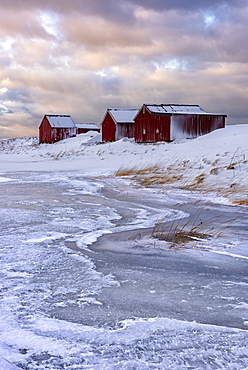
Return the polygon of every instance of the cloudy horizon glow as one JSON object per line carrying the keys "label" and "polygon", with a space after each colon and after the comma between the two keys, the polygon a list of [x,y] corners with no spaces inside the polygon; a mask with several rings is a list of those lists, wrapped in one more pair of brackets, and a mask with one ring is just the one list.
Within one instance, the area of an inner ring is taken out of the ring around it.
{"label": "cloudy horizon glow", "polygon": [[38,2],[31,0],[0,0],[0,82],[0,137],[37,136],[39,124],[45,114],[70,114],[75,122],[93,122],[99,125],[107,108],[140,108],[142,104],[199,104],[208,112],[228,114],[227,123],[248,123],[247,103],[248,73],[247,27],[248,17],[248,0],[223,1],[211,0],[186,1],[182,0],[88,0],[45,0]]}

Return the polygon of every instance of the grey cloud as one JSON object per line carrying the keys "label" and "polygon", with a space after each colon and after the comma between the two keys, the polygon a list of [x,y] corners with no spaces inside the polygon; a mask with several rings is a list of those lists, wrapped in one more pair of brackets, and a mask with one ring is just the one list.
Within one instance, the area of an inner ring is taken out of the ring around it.
{"label": "grey cloud", "polygon": [[219,0],[190,0],[192,1],[184,0],[173,0],[175,1],[167,0],[128,0],[132,3],[148,9],[159,11],[166,11],[174,9],[174,10],[191,11],[197,11],[200,9],[204,9],[217,8],[224,5],[231,6],[243,6],[241,5],[247,1],[245,0],[234,0],[230,1],[224,0],[223,1]]}
{"label": "grey cloud", "polygon": [[234,7],[238,7],[247,3],[247,0],[184,0],[121,0],[72,0],[68,1],[54,0],[43,0],[39,2],[31,0],[14,0],[8,1],[4,0],[0,0],[1,11],[4,11],[10,9],[18,11],[26,9],[30,10],[37,9],[46,9],[63,14],[67,14],[73,12],[78,12],[86,14],[94,14],[103,16],[107,16],[110,18],[118,18],[122,14],[130,15],[130,9],[128,5],[137,5],[149,9],[163,11],[172,9],[189,11],[201,9],[207,9],[213,7],[218,7],[224,4]]}
{"label": "grey cloud", "polygon": [[68,1],[54,0],[53,1],[47,0],[43,0],[38,2],[31,0],[12,0],[10,1],[0,0],[0,5],[2,13],[10,11],[9,10],[18,12],[31,11],[45,10],[56,13],[66,16],[71,14],[75,14],[79,13],[85,15],[93,15],[107,18],[110,20],[118,22],[122,21],[130,22],[133,16],[130,12],[130,3],[125,0],[117,0],[119,1],[111,0],[72,0]]}
{"label": "grey cloud", "polygon": [[0,104],[0,116],[2,116],[8,114],[13,114],[13,111],[12,110],[7,108],[5,105],[1,104],[1,101]]}
{"label": "grey cloud", "polygon": [[64,32],[66,39],[72,42],[82,44],[90,48],[98,47],[102,49],[107,46],[133,46],[149,44],[150,40],[144,30],[136,25],[131,27],[124,25],[117,25],[109,22],[103,19],[82,18],[81,16],[71,16],[62,22],[61,27],[61,32]]}
{"label": "grey cloud", "polygon": [[3,99],[10,101],[22,102],[23,104],[26,103],[32,103],[32,98],[30,92],[27,88],[24,88],[20,89],[8,89],[2,96]]}
{"label": "grey cloud", "polygon": [[0,37],[4,37],[6,36],[15,38],[16,37],[25,37],[29,38],[31,37],[35,38],[36,37],[48,39],[52,39],[52,36],[48,34],[37,19],[37,17],[30,10],[26,10],[20,9],[20,13],[14,9],[14,13],[10,8],[6,12],[1,9],[0,18],[1,25],[0,30]]}
{"label": "grey cloud", "polygon": [[[8,55],[5,55],[7,54],[3,51],[0,51],[0,69],[7,68],[11,66],[12,62]],[[1,76],[1,71],[0,74]]]}
{"label": "grey cloud", "polygon": [[120,95],[121,89],[121,82],[119,78],[115,76],[102,76],[101,79],[102,90],[109,95],[116,95],[114,96]]}

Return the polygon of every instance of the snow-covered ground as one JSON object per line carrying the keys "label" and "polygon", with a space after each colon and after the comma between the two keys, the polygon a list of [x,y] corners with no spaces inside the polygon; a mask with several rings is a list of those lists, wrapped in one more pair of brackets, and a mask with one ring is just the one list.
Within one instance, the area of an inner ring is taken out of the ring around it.
{"label": "snow-covered ground", "polygon": [[[0,170],[2,174],[7,172],[16,171],[68,171],[78,170],[94,174],[108,175],[122,167],[138,169],[157,164],[174,181],[168,181],[175,187],[193,187],[196,183],[202,185],[195,190],[215,191],[217,195],[226,196],[234,200],[246,200],[248,196],[247,192],[248,184],[248,125],[233,125],[213,132],[209,134],[195,139],[183,140],[179,142],[148,144],[138,144],[129,139],[125,139],[111,143],[101,143],[101,135],[93,132],[88,133],[52,144],[44,144],[38,145],[38,138],[0,139]],[[175,179],[178,174],[182,175],[180,179]]]}
{"label": "snow-covered ground", "polygon": [[[92,132],[53,144],[38,144],[38,138],[0,139],[0,256],[1,260],[0,283],[0,368],[7,370],[18,368],[27,370],[60,369],[233,369],[248,369],[248,297],[247,293],[248,279],[247,217],[248,191],[248,124],[227,127],[195,139],[169,143],[139,144],[127,139],[112,143],[101,143],[100,135]],[[226,234],[196,241],[183,248],[173,248],[165,241],[151,238],[151,230],[156,222],[186,219],[196,213],[203,222],[219,219]],[[115,176],[115,172],[121,169],[118,173],[126,176]]]}

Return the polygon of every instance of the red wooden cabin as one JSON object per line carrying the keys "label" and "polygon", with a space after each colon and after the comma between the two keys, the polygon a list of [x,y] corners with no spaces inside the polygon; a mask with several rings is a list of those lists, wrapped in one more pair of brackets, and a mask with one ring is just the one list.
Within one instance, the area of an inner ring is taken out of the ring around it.
{"label": "red wooden cabin", "polygon": [[45,115],[39,127],[39,143],[52,143],[71,137],[76,136],[76,127],[74,122],[69,115]]}
{"label": "red wooden cabin", "polygon": [[87,133],[89,131],[93,131],[100,132],[100,129],[96,124],[92,123],[76,123],[76,133],[78,134]]}
{"label": "red wooden cabin", "polygon": [[130,138],[134,138],[134,118],[139,110],[137,109],[107,109],[106,113],[101,124],[102,132],[102,141],[107,142],[119,140],[125,137]]}
{"label": "red wooden cabin", "polygon": [[176,105],[172,104],[168,105],[148,105],[144,104],[134,119],[135,123],[135,132],[134,136],[136,142],[147,142],[170,141],[186,138],[192,138],[209,133],[214,130],[225,127],[225,121],[226,115],[211,113],[207,113],[198,105]]}

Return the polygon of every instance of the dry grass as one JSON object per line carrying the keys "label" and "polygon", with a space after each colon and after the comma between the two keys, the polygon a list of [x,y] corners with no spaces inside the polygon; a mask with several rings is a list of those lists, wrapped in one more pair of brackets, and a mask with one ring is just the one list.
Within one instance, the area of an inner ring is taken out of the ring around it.
{"label": "dry grass", "polygon": [[[177,161],[165,168],[160,164],[137,167],[128,168],[122,167],[115,172],[115,176],[122,177],[127,177],[134,182],[137,186],[146,187],[158,187],[161,192],[166,191],[166,186],[170,185],[188,191],[197,191],[203,193],[208,193],[212,191],[217,192],[219,196],[229,196],[229,194],[234,193],[239,190],[234,187],[230,187],[229,183],[221,185],[221,188],[218,184],[212,184],[207,182],[207,174],[201,172],[196,176],[192,178],[192,170],[195,175],[195,171],[192,168],[192,163],[188,161]],[[213,169],[212,174],[217,172],[218,170]]]}
{"label": "dry grass", "polygon": [[239,162],[232,162],[234,163],[230,163],[226,168],[226,170],[234,170],[235,169],[235,165],[239,164],[237,163]]}
{"label": "dry grass", "polygon": [[193,191],[200,191],[201,193],[208,192],[209,192],[209,188],[205,182],[207,175],[203,173],[200,173],[200,174],[194,177],[193,182],[192,179],[190,177],[185,179],[183,184],[182,182],[180,188],[184,190]]}
{"label": "dry grass", "polygon": [[[182,219],[171,221],[167,221],[166,218],[162,219],[156,223],[151,233],[151,237],[169,243],[169,248],[175,249],[190,248],[195,248],[205,250],[206,241],[212,240],[211,245],[214,248],[214,240],[221,237],[224,233],[232,224],[236,219],[236,218],[228,220],[223,224],[220,223],[221,219],[221,215],[207,217],[206,209],[201,207],[197,213],[193,211],[191,216],[186,219]],[[188,212],[191,208],[196,206],[199,207],[198,202],[196,202],[183,212]],[[179,204],[176,208],[179,209],[183,206]]]}
{"label": "dry grass", "polygon": [[139,168],[137,167],[133,167],[129,168],[121,167],[115,172],[115,176],[120,177],[141,176],[146,175],[150,173],[157,173],[161,171],[161,169],[159,165],[147,165],[149,166],[144,166]]}
{"label": "dry grass", "polygon": [[206,176],[203,172],[202,174],[196,176],[193,183],[188,187],[196,188],[200,185],[203,184],[204,180],[205,180]]}
{"label": "dry grass", "polygon": [[214,167],[214,168],[210,170],[210,175],[217,175],[219,172],[220,168],[216,167]]}
{"label": "dry grass", "polygon": [[244,206],[248,206],[248,199],[239,199],[241,200],[236,200],[231,203],[235,204],[242,205]]}
{"label": "dry grass", "polygon": [[182,175],[177,175],[171,174],[167,173],[169,174],[163,174],[148,176],[147,177],[142,179],[138,179],[138,183],[142,186],[151,187],[149,186],[161,185],[170,184],[180,180],[182,177]]}
{"label": "dry grass", "polygon": [[236,198],[242,194],[246,194],[247,192],[247,190],[246,186],[243,185],[236,182],[232,182],[231,185],[229,181],[225,182],[227,183],[222,183],[221,186],[216,187],[215,192],[216,190],[216,195],[219,196],[231,199],[235,199]]}
{"label": "dry grass", "polygon": [[181,247],[185,246],[187,244],[198,241],[202,241],[213,237],[213,235],[209,233],[200,231],[195,228],[191,229],[187,227],[187,228],[180,224],[177,224],[176,228],[171,228],[168,224],[167,228],[164,223],[159,229],[157,224],[155,227],[156,231],[153,230],[151,237],[168,242],[170,248]]}
{"label": "dry grass", "polygon": [[226,170],[232,170],[236,169],[237,165],[240,166],[241,164],[245,164],[248,162],[245,160],[240,160],[242,161],[233,162],[229,164],[226,168]]}
{"label": "dry grass", "polygon": [[[198,158],[193,161],[177,159],[175,158],[174,162],[166,165],[161,163],[157,164],[151,164],[141,167],[137,166],[129,168],[123,167],[116,171],[115,176],[122,177],[127,177],[134,182],[137,187],[157,187],[160,192],[164,192],[171,188],[171,187],[188,191],[199,192],[203,194],[207,194],[212,193],[216,196],[229,198],[232,202],[240,198],[246,199],[247,187],[245,181],[246,168],[244,168],[244,164],[248,162],[245,158],[244,154],[237,150],[231,157],[228,165],[220,165],[221,159],[219,158],[211,162],[206,158]],[[202,166],[198,167],[200,162],[212,167],[202,169]],[[235,171],[225,171],[235,167]],[[215,179],[217,174],[221,175],[219,179]],[[238,201],[233,204],[241,204]],[[245,206],[245,200],[241,203]]]}
{"label": "dry grass", "polygon": [[163,166],[155,165],[147,165],[149,166],[138,168],[139,167],[126,168],[122,167],[115,172],[115,176],[122,177],[128,177],[135,181],[139,186],[143,186],[148,187],[162,185],[166,184],[170,184],[180,180],[183,176],[182,174],[178,174],[178,171],[176,171],[169,166],[166,170],[161,167]]}
{"label": "dry grass", "polygon": [[179,232],[175,234],[170,235],[172,236],[161,237],[157,239],[162,240],[163,240],[169,243],[169,248],[177,250],[182,249],[189,249],[196,248],[196,244],[198,244],[198,249],[202,250],[206,250],[206,246],[205,248],[202,243],[202,245],[199,244],[213,236],[210,236],[194,232],[188,232],[190,233],[183,232]]}
{"label": "dry grass", "polygon": [[236,169],[237,166],[241,167],[241,164],[246,164],[247,162],[247,160],[245,158],[245,154],[242,152],[240,147],[238,147],[234,153],[232,157],[228,166],[226,166],[226,170],[232,170]]}
{"label": "dry grass", "polygon": [[[155,227],[150,237],[160,240],[165,241],[169,244],[169,249],[175,249],[196,248],[202,250],[206,250],[206,242],[211,240],[211,248],[214,248],[214,241],[222,236],[223,236],[225,230],[229,228],[231,224],[235,220],[231,220],[226,224],[221,226],[221,228],[215,228],[214,223],[214,216],[212,220],[207,220],[206,224],[204,223],[200,223],[194,226],[191,225],[191,221],[189,218],[188,222],[183,225],[181,223],[177,223],[176,228],[170,228],[172,227],[163,223],[159,228],[157,224]],[[211,221],[211,227],[209,222]]]}
{"label": "dry grass", "polygon": [[[248,206],[248,196],[246,187],[242,185],[236,176],[232,176],[224,177],[218,182],[211,181],[210,175],[215,173],[220,169],[224,172],[224,167],[215,168],[208,174],[199,171],[197,176],[195,176],[195,169],[191,167],[197,164],[188,161],[180,162],[175,161],[174,163],[165,168],[159,165],[149,165],[145,167],[121,168],[115,173],[115,176],[130,177],[137,185],[147,187],[156,186],[162,191],[166,190],[166,184],[172,184],[173,188],[178,188],[190,191],[197,191],[203,193],[207,193],[214,192],[215,196],[229,197],[229,199],[234,199],[233,204]],[[171,222],[165,218],[158,221],[152,230],[151,237],[155,239],[167,242],[170,248],[179,249],[195,248],[205,250],[207,245],[211,244],[211,248],[218,245],[216,239],[222,237],[226,229],[228,229],[235,219],[228,220],[221,224],[220,216],[210,216],[206,210],[207,204],[204,206],[195,202],[188,208],[184,205],[175,206],[173,209],[193,214],[186,219],[178,219]],[[217,165],[217,160],[213,164]],[[230,160],[230,164],[235,163]],[[242,199],[241,194],[245,194]],[[199,212],[194,210],[199,208]]]}

